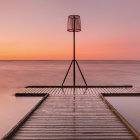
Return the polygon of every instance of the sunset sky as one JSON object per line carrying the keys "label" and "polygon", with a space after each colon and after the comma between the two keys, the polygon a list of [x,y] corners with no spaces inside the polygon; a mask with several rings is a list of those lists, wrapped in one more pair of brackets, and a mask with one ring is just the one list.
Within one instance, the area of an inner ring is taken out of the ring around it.
{"label": "sunset sky", "polygon": [[140,0],[0,0],[0,60],[68,60],[72,59],[73,45],[73,35],[71,32],[67,32],[67,21],[68,15],[77,14],[81,16],[82,31],[77,33],[76,34],[76,58],[82,60],[126,60],[140,60]]}

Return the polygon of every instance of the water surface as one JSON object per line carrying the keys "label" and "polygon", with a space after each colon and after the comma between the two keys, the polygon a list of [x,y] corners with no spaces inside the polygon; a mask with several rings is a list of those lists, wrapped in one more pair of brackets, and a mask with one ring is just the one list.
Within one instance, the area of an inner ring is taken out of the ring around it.
{"label": "water surface", "polygon": [[[0,61],[0,111],[1,115],[0,120],[0,137],[2,137],[5,133],[9,131],[13,125],[21,119],[32,107],[40,98],[34,98],[14,97],[14,93],[20,88],[30,85],[61,85],[62,81],[70,63],[70,61]],[[79,61],[80,66],[87,81],[88,85],[108,85],[112,84],[116,85],[121,84],[131,84],[140,89],[140,61]],[[76,69],[76,84],[83,85],[82,79]],[[71,73],[68,77],[66,84],[68,85],[72,84],[72,71],[69,72]]]}
{"label": "water surface", "polygon": [[122,96],[120,97],[105,97],[113,106],[130,124],[136,129],[139,134],[140,134],[140,96],[130,96],[128,97],[124,96],[124,97]]}

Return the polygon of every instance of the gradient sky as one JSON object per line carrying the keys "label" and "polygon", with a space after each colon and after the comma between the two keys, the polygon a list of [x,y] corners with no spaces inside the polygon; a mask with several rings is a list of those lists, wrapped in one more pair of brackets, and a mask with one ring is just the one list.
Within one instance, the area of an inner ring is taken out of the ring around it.
{"label": "gradient sky", "polygon": [[72,37],[73,33],[67,32],[66,28],[68,15],[75,14],[81,15],[82,31],[76,34],[76,59],[109,60],[109,59],[116,60],[140,60],[140,0],[0,0],[0,60],[51,60],[72,59],[73,46]]}

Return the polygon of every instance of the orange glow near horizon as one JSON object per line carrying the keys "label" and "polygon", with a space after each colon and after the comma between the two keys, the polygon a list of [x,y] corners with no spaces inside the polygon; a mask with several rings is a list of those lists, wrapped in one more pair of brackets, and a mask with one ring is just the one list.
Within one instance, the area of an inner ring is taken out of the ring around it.
{"label": "orange glow near horizon", "polygon": [[10,0],[6,1],[0,1],[0,16],[1,20],[0,25],[0,60],[71,60],[73,57],[73,38],[72,33],[66,32],[67,17],[72,13],[81,15],[82,31],[76,34],[76,58],[80,60],[140,60],[140,38],[139,40],[140,32],[140,8],[139,10],[140,1],[136,0],[128,0],[124,2],[116,0],[112,1],[108,0],[99,2],[98,0],[93,1],[91,0],[79,0],[75,1],[73,0],[69,1],[61,0],[48,0],[44,1],[42,0],[38,1],[34,0],[27,1],[21,0],[22,1],[15,0],[12,2]]}

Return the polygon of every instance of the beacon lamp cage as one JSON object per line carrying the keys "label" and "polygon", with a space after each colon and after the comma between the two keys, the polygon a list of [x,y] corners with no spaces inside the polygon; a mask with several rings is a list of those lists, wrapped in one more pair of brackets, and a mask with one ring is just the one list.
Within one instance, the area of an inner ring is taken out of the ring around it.
{"label": "beacon lamp cage", "polygon": [[81,23],[80,16],[78,15],[69,15],[68,18],[67,31],[72,32],[80,32],[81,30]]}

